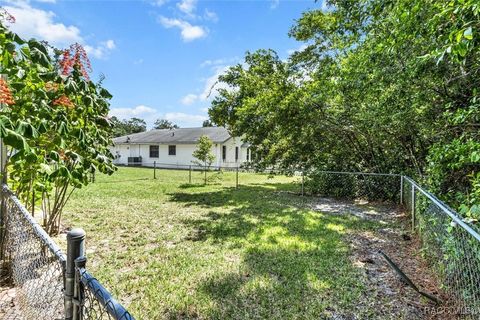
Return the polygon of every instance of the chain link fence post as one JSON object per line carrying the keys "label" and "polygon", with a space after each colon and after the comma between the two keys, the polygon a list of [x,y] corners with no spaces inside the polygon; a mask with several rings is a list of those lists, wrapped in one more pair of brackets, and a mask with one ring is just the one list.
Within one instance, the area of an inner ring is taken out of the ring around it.
{"label": "chain link fence post", "polygon": [[82,229],[73,229],[67,233],[67,255],[65,275],[65,320],[77,320],[79,315],[78,310],[78,306],[75,306],[74,296],[75,292],[75,280],[76,274],[75,261],[76,259],[85,255],[85,231]]}
{"label": "chain link fence post", "polygon": [[75,274],[73,304],[73,320],[83,320],[83,313],[84,315],[83,308],[84,304],[85,290],[81,280],[80,268],[85,269],[87,260],[85,256],[75,259]]}
{"label": "chain link fence post", "polygon": [[416,232],[415,231],[415,213],[416,215],[415,208],[415,201],[416,203],[415,194],[416,196],[415,189],[415,185],[413,184],[411,184],[411,201],[412,205],[411,212],[412,223],[411,221],[412,227],[412,233]]}
{"label": "chain link fence post", "polygon": [[403,175],[401,175],[400,178],[400,205],[404,204],[403,203],[403,194],[404,184]]}
{"label": "chain link fence post", "polygon": [[156,161],[154,161],[153,165],[154,163],[154,179],[156,179]]}

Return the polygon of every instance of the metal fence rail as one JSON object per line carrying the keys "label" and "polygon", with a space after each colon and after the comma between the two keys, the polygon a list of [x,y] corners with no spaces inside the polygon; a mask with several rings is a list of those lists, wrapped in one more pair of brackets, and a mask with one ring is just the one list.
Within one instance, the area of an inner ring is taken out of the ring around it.
{"label": "metal fence rail", "polygon": [[[75,260],[85,261],[84,255],[83,241],[72,241],[71,235],[79,230],[73,230],[67,234],[67,256],[49,236],[19,201],[6,185],[2,185],[1,189],[2,207],[1,205],[3,235],[1,241],[1,254],[0,261],[2,268],[7,270],[16,293],[15,300],[15,306],[9,310],[0,310],[6,319],[12,320],[49,319],[55,320],[66,319],[115,319],[127,320],[134,319],[110,294],[97,280],[86,271],[84,262],[81,269],[75,268]],[[74,272],[69,272],[69,267]]]}

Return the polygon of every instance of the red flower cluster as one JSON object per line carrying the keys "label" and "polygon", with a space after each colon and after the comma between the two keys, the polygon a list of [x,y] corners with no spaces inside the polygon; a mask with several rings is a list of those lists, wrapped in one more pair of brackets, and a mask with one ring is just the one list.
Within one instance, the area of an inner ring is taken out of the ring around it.
{"label": "red flower cluster", "polygon": [[62,75],[66,75],[66,76],[70,74],[74,67],[78,67],[85,78],[89,81],[89,74],[92,70],[90,61],[84,48],[80,44],[76,43],[72,45],[67,49],[65,49],[62,55],[62,58],[59,63]]}
{"label": "red flower cluster", "polygon": [[68,97],[64,95],[62,95],[62,96],[58,98],[53,101],[53,105],[55,106],[59,105],[71,108],[75,107],[74,106],[74,105]]}
{"label": "red flower cluster", "polygon": [[16,21],[15,17],[8,12],[8,11],[3,8],[0,7],[0,16],[1,18],[6,20],[6,21],[11,23],[15,23]]}
{"label": "red flower cluster", "polygon": [[1,104],[12,105],[15,103],[11,92],[6,81],[2,78],[0,78],[0,102]]}

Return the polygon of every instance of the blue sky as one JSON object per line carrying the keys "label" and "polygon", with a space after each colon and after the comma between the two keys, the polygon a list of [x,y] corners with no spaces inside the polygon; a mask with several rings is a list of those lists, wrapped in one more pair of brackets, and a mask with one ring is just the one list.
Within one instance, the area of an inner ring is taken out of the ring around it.
{"label": "blue sky", "polygon": [[287,37],[289,29],[304,11],[321,7],[321,1],[305,0],[280,1],[270,0],[232,1],[173,0],[101,1],[24,0],[20,1],[0,1],[7,10],[16,17],[17,22],[10,27],[22,36],[46,40],[61,49],[77,41],[85,46],[92,62],[93,69],[92,80],[96,81],[101,73],[105,75],[104,85],[114,96],[111,102],[111,114],[122,118],[139,117],[145,119],[150,127],[156,118],[167,118],[183,127],[200,126],[206,117],[211,98],[207,95],[217,76],[229,66],[240,62],[245,52],[263,48],[273,48],[285,59],[290,51],[300,48],[302,44]]}

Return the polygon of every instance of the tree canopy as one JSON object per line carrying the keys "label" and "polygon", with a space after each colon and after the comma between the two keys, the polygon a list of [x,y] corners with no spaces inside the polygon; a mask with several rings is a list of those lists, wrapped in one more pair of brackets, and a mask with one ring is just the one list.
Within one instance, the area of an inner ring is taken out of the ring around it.
{"label": "tree canopy", "polygon": [[145,120],[138,118],[133,118],[121,120],[114,116],[109,120],[112,124],[113,128],[113,137],[117,137],[136,133],[145,132],[146,130],[146,124]]}
{"label": "tree canopy", "polygon": [[315,9],[304,13],[291,29],[289,35],[305,45],[283,61],[274,51],[265,49],[247,53],[242,63],[232,67],[218,79],[222,85],[209,110],[209,114],[214,123],[226,126],[236,135],[244,135],[256,154],[258,166],[276,166],[282,168],[301,167],[315,169],[404,173],[422,180],[435,192],[466,215],[480,217],[480,211],[477,205],[480,201],[480,166],[479,53],[480,7],[476,1],[394,0],[364,0],[354,1],[330,0],[328,10]]}
{"label": "tree canopy", "polygon": [[180,127],[168,120],[164,119],[157,119],[154,124],[154,129],[175,129]]}

